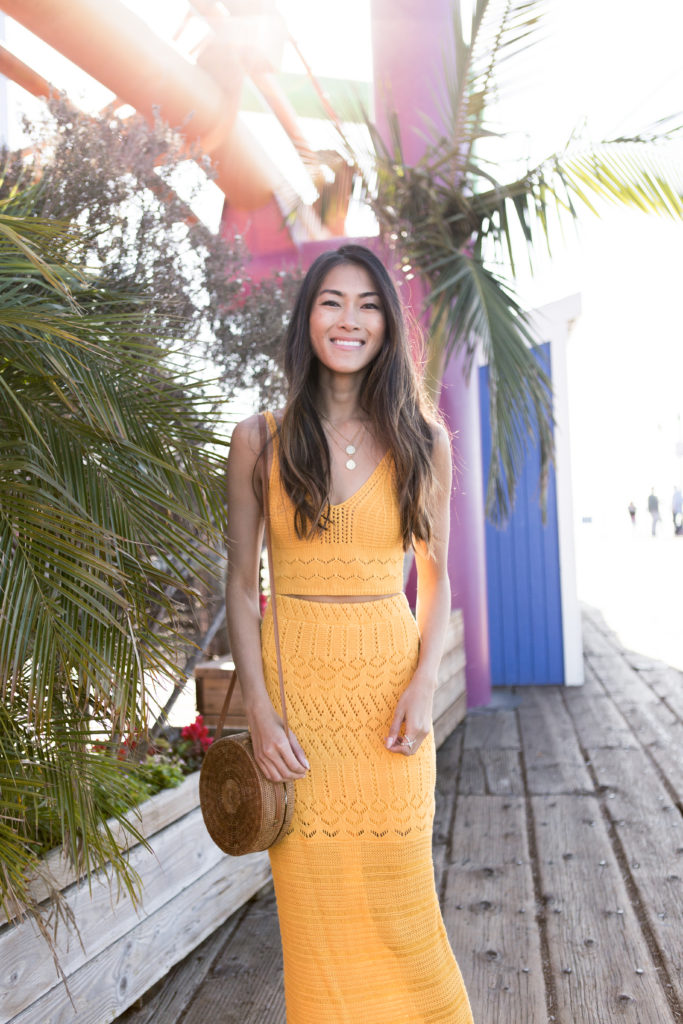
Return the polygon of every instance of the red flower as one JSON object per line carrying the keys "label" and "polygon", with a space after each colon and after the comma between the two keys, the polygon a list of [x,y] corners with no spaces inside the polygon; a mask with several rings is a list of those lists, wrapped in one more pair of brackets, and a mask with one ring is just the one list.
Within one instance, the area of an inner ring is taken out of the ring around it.
{"label": "red flower", "polygon": [[203,751],[206,751],[213,741],[209,734],[207,727],[204,724],[202,715],[197,715],[195,721],[191,724],[182,728],[181,733],[182,738],[190,740],[201,745]]}

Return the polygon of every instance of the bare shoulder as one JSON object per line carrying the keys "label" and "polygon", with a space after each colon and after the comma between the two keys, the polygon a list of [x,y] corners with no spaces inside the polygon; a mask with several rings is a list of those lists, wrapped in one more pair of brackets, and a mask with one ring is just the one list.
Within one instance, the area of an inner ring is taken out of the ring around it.
{"label": "bare shoulder", "polygon": [[[228,458],[228,467],[233,467],[243,474],[251,474],[255,468],[257,461],[263,450],[263,415],[259,413],[252,415],[237,423],[233,429]],[[278,428],[282,420],[283,410],[277,410],[272,413]],[[271,427],[269,423],[266,428],[266,436],[269,443],[271,438]]]}
{"label": "bare shoulder", "polygon": [[254,514],[257,508],[260,491],[260,484],[256,470],[257,462],[261,448],[259,416],[254,414],[236,424],[232,433],[226,468],[227,502],[233,513],[240,509],[250,509]]}
{"label": "bare shoulder", "polygon": [[431,425],[433,441],[433,452],[432,457],[436,466],[451,462],[452,455],[451,438],[450,434],[444,424],[438,421],[433,421]]}
{"label": "bare shoulder", "polygon": [[434,451],[439,454],[450,453],[451,449],[451,439],[448,431],[443,423],[435,420],[431,422],[432,435],[434,443]]}
{"label": "bare shoulder", "polygon": [[255,414],[237,423],[232,432],[230,450],[233,455],[242,459],[251,457],[254,462],[260,450],[260,433],[259,414]]}
{"label": "bare shoulder", "polygon": [[452,457],[451,438],[447,428],[441,423],[435,420],[432,424],[433,443],[432,462],[434,474],[444,488],[450,489],[452,478]]}

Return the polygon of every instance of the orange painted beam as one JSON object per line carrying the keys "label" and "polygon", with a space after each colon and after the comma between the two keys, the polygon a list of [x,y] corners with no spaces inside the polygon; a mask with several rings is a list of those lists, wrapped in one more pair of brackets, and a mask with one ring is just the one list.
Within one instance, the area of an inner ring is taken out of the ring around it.
{"label": "orange painted beam", "polygon": [[0,73],[16,83],[33,95],[40,98],[47,98],[54,89],[48,81],[0,44]]}
{"label": "orange painted beam", "polygon": [[0,0],[0,8],[151,120],[157,108],[163,119],[173,126],[181,126],[188,140],[198,142],[202,150],[210,154],[217,170],[217,182],[232,206],[247,210],[256,210],[271,203],[275,193],[285,184],[282,175],[250,133],[237,119],[244,70],[236,52],[226,47],[220,86],[206,69],[190,63],[163,42],[134,14],[116,0],[6,0]]}

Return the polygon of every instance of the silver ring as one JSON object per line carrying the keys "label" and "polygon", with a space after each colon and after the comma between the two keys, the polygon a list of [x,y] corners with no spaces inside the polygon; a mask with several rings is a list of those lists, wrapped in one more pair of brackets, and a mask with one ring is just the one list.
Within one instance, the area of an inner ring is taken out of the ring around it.
{"label": "silver ring", "polygon": [[412,751],[412,748],[414,744],[414,739],[411,739],[406,736],[404,736],[402,742],[406,744]]}

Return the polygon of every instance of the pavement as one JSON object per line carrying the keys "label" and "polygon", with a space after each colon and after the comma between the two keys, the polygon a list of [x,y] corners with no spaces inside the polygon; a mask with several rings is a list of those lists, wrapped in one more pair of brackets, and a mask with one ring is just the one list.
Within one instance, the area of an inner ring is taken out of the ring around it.
{"label": "pavement", "polygon": [[598,519],[591,523],[579,523],[576,534],[577,566],[577,589],[580,600],[600,610],[625,647],[683,670],[683,536],[675,536],[670,516],[665,516],[660,523],[655,538],[651,534],[651,518],[646,514],[632,527],[624,508],[624,522],[613,523]]}

